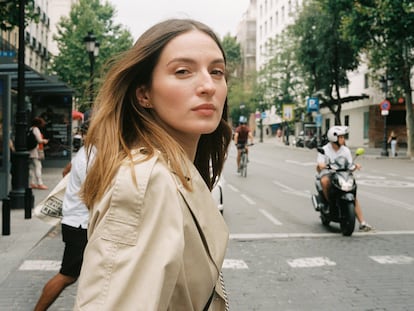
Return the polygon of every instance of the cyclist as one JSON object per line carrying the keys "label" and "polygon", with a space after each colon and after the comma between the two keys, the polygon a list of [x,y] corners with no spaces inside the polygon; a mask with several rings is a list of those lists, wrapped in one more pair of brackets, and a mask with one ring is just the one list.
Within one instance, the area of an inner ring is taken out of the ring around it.
{"label": "cyclist", "polygon": [[234,140],[238,150],[237,159],[237,171],[240,172],[240,165],[241,153],[244,148],[246,149],[247,155],[248,153],[247,143],[249,139],[251,144],[253,144],[253,136],[248,126],[247,125],[247,118],[244,116],[240,116],[239,121],[239,126],[235,129]]}
{"label": "cyclist", "polygon": [[[317,170],[321,179],[321,183],[323,190],[325,200],[328,200],[329,195],[329,188],[331,184],[330,175],[327,165],[325,161],[327,156],[332,163],[337,157],[342,156],[346,157],[351,164],[353,162],[352,155],[350,150],[345,144],[345,136],[349,131],[347,126],[334,126],[329,129],[327,133],[327,137],[329,141],[323,148],[325,152],[324,156],[318,152],[317,165]],[[366,222],[363,215],[359,202],[359,201],[355,196],[355,211],[357,219],[360,224],[359,229],[362,231],[369,231],[374,228]],[[356,163],[356,169],[360,169],[361,165]]]}

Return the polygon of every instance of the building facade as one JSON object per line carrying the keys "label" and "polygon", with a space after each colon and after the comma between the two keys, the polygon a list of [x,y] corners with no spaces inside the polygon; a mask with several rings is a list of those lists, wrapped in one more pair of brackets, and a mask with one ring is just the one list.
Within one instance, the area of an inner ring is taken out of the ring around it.
{"label": "building facade", "polygon": [[[370,70],[367,65],[367,62],[362,62],[359,68],[353,72],[349,72],[348,76],[350,83],[347,88],[341,89],[342,97],[368,95],[369,97],[365,99],[348,103],[342,104],[341,124],[349,126],[351,130],[349,135],[348,144],[352,146],[360,146],[379,147],[383,144],[385,135],[384,116],[381,115],[380,103],[384,101],[384,93],[382,92],[378,81],[373,81],[370,77]],[[259,70],[268,62],[268,58],[272,56],[269,52],[269,44],[270,40],[281,34],[286,27],[294,22],[305,0],[257,0],[256,21],[256,69]],[[391,108],[386,121],[388,132],[394,130],[399,138],[400,145],[406,144],[406,140],[405,105],[399,101],[391,104]],[[334,115],[326,108],[322,108],[319,112],[322,116],[322,124],[321,133],[325,133],[330,126],[334,125]],[[300,126],[295,128],[300,130]],[[313,118],[317,117],[314,113]]]}

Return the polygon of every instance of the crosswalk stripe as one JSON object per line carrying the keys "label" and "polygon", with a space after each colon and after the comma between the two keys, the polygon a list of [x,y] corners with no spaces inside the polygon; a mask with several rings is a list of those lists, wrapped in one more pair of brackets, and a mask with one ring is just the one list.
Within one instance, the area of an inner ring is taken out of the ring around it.
{"label": "crosswalk stripe", "polygon": [[412,257],[407,256],[403,255],[387,255],[385,256],[368,256],[372,259],[377,262],[381,264],[409,264],[414,263],[414,258]]}
{"label": "crosswalk stripe", "polygon": [[308,268],[315,267],[330,266],[334,266],[337,264],[336,263],[332,261],[327,257],[309,257],[307,258],[299,258],[295,259],[287,260],[287,262],[291,267],[296,268]]}
{"label": "crosswalk stripe", "polygon": [[248,269],[248,265],[242,260],[234,259],[225,259],[222,267],[224,269]]}
{"label": "crosswalk stripe", "polygon": [[19,268],[19,270],[24,271],[36,270],[45,271],[60,271],[61,261],[49,260],[25,260]]}

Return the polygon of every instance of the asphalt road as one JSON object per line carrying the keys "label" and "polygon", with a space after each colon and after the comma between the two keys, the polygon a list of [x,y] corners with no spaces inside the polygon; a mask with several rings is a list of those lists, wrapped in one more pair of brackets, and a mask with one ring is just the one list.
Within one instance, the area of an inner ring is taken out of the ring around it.
{"label": "asphalt road", "polygon": [[367,221],[376,227],[376,231],[364,233],[356,231],[352,237],[343,237],[334,223],[329,229],[321,225],[318,215],[313,209],[310,198],[314,190],[315,161],[316,157],[315,151],[264,144],[257,144],[250,149],[250,160],[247,179],[236,174],[235,153],[231,152],[225,171],[225,197],[224,216],[231,229],[232,234],[227,259],[228,266],[224,271],[229,293],[231,308],[235,310],[355,310],[414,310],[414,255],[413,238],[414,208],[412,204],[414,184],[414,161],[381,159],[369,155],[356,160],[362,164],[362,170],[356,173],[359,186],[358,195]]}

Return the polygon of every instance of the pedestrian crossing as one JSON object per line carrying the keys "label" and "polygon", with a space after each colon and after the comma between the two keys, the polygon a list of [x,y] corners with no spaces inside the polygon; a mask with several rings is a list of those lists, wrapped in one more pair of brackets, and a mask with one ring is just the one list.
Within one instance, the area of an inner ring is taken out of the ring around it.
{"label": "pedestrian crossing", "polygon": [[[337,264],[334,260],[328,257],[305,257],[301,258],[286,259],[286,263],[292,268],[315,268],[327,266],[336,266]],[[20,271],[59,271],[60,267],[61,261],[51,260],[25,260],[18,269]],[[375,256],[367,256],[375,263],[383,265],[399,265],[414,264],[414,258],[406,255],[379,255]],[[225,258],[222,269],[235,270],[243,270],[250,269],[244,260]]]}

